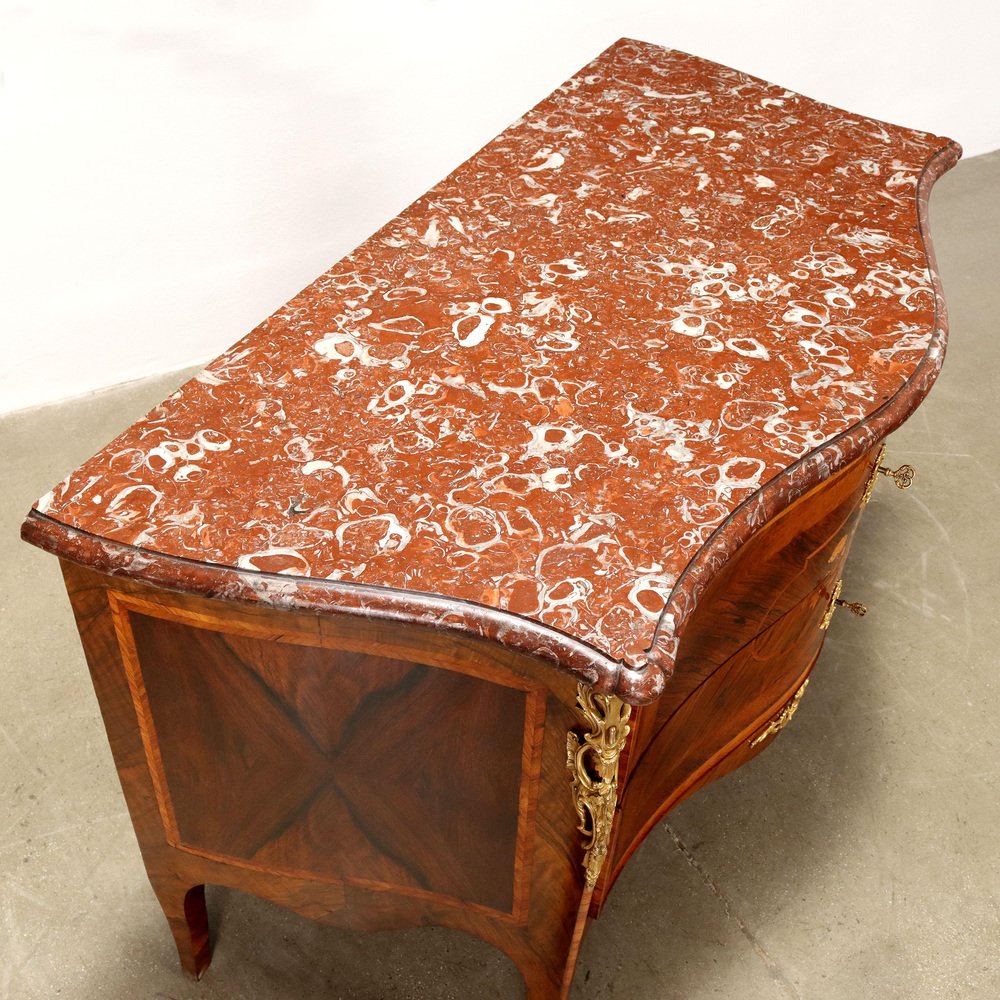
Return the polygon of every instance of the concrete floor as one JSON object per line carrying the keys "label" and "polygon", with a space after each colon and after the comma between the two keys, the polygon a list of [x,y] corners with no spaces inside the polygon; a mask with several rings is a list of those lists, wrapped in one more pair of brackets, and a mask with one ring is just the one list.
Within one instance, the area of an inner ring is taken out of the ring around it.
{"label": "concrete floor", "polygon": [[[1000,498],[996,319],[1000,314],[1000,152],[962,163],[939,183],[932,198],[933,231],[951,313],[951,349],[942,376],[927,402],[890,442],[889,460],[917,465],[919,479],[907,494],[883,482],[863,519],[849,565],[844,595],[869,604],[868,618],[836,615],[823,655],[794,724],[760,757],[676,810],[646,841],[584,942],[573,999],[702,1000],[1000,998],[1000,696],[996,652],[1000,639],[996,504]],[[0,454],[5,474],[0,487],[0,621],[0,996],[8,999],[211,1000],[516,998],[523,994],[519,976],[506,958],[461,933],[435,928],[361,935],[325,928],[258,900],[219,889],[209,896],[216,937],[215,963],[200,985],[182,978],[165,922],[145,879],[55,560],[17,541],[18,525],[30,502],[178,384],[177,374],[0,421]]]}

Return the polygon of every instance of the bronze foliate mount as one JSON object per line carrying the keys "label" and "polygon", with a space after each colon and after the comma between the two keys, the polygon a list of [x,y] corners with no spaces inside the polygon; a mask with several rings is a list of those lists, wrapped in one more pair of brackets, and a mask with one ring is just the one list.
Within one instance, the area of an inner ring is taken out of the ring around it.
{"label": "bronze foliate mount", "polygon": [[567,764],[572,776],[572,789],[579,822],[578,830],[585,836],[583,865],[586,873],[586,888],[591,891],[596,884],[607,855],[617,800],[619,757],[628,737],[631,706],[614,696],[597,693],[581,682],[578,686],[578,710],[590,730],[581,735],[571,730],[567,737]]}

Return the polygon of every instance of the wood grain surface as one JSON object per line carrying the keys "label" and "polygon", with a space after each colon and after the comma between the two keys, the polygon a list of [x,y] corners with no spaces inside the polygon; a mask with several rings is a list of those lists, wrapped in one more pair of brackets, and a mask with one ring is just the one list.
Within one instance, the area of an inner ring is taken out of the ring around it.
{"label": "wood grain surface", "polygon": [[519,966],[533,1000],[566,996],[586,916],[581,847],[566,766],[566,733],[579,724],[573,682],[544,663],[481,640],[431,628],[249,608],[162,591],[64,563],[63,569],[119,774],[151,882],[170,924],[184,969],[199,976],[210,960],[203,885],[225,885],[261,896],[319,921],[357,930],[437,923],[465,930],[499,947]]}

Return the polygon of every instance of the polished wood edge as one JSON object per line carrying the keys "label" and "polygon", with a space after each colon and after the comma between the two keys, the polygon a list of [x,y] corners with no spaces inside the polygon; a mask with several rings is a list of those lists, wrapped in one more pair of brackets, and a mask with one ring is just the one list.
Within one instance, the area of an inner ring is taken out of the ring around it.
{"label": "polished wood edge", "polygon": [[[521,754],[522,769],[518,800],[518,816],[513,871],[513,903],[509,911],[411,886],[355,877],[326,876],[298,869],[278,869],[241,858],[206,850],[184,842],[179,831],[138,656],[128,615],[132,612],[211,631],[330,649],[342,649],[354,652],[371,652],[370,644],[294,629],[283,630],[276,634],[274,627],[262,622],[240,622],[165,604],[113,589],[113,585],[104,587],[158,809],[168,845],[176,850],[210,861],[250,871],[331,885],[345,885],[372,892],[407,896],[445,906],[469,910],[507,922],[525,924],[529,914],[536,818],[541,780],[547,690],[538,684],[484,662],[473,668],[467,661],[429,662],[433,657],[410,660],[426,666],[471,676],[483,681],[522,691],[526,695]],[[394,650],[399,656],[412,657],[411,650]]]}
{"label": "polished wood edge", "polygon": [[[935,306],[929,344],[911,376],[864,420],[847,429],[792,464],[740,504],[715,531],[688,563],[667,599],[645,660],[634,665],[641,669],[655,664],[667,679],[672,673],[679,639],[703,590],[725,562],[750,538],[761,524],[772,518],[812,488],[865,455],[908,418],[927,395],[939,373],[946,349],[948,332],[947,311],[929,227],[928,209],[930,193],[936,181],[956,164],[963,153],[959,145],[951,140],[926,161],[914,195],[916,221],[934,294]],[[624,685],[614,692],[629,701],[629,691]]]}
{"label": "polished wood edge", "polygon": [[532,846],[536,836],[536,824],[541,783],[546,717],[546,698],[544,690],[536,687],[534,691],[529,692],[525,712],[524,740],[522,750],[521,778],[519,792],[518,823],[514,862],[514,885],[512,915],[516,923],[525,923],[529,916],[533,871],[534,853]]}
{"label": "polished wood edge", "polygon": [[344,635],[331,635],[320,630],[312,631],[299,628],[276,629],[267,622],[238,620],[228,614],[217,617],[206,611],[197,611],[119,591],[108,587],[109,600],[124,612],[134,611],[143,615],[210,631],[278,642],[400,658],[434,668],[453,671],[533,694],[544,693],[539,685],[521,676],[480,661],[473,667],[466,658],[421,655],[411,648],[384,641],[376,651],[366,639]]}

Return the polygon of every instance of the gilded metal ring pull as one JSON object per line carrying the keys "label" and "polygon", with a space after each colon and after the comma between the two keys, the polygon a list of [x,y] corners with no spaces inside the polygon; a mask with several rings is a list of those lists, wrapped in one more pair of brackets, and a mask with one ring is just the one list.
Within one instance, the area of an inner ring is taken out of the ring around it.
{"label": "gilded metal ring pull", "polygon": [[788,725],[798,708],[809,682],[808,677],[798,689],[792,699],[782,710],[755,738],[750,741],[750,747],[753,748],[770,736],[779,732]]}
{"label": "gilded metal ring pull", "polygon": [[908,489],[912,484],[915,474],[915,469],[907,464],[903,464],[898,469],[893,470],[880,465],[878,469],[879,473],[885,476],[893,479],[897,488],[902,489]]}

